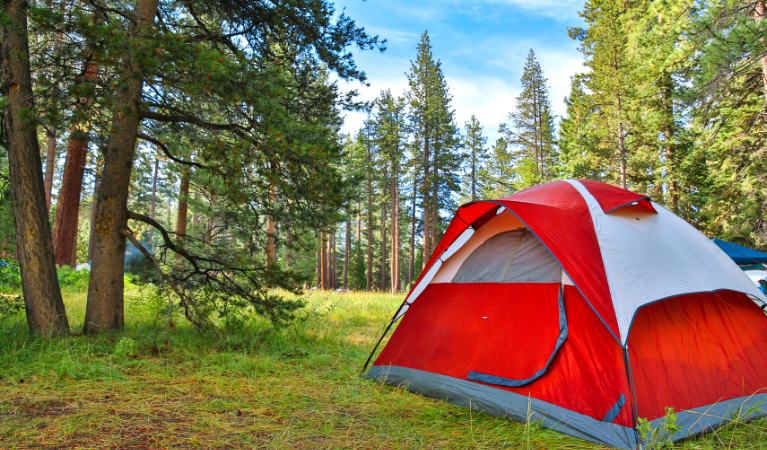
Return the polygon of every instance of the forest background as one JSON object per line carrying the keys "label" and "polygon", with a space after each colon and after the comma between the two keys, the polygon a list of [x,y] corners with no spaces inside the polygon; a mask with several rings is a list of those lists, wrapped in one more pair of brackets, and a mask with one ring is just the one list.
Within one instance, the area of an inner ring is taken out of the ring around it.
{"label": "forest background", "polygon": [[[573,76],[564,116],[553,113],[548,78],[531,48],[524,63],[520,91],[503,124],[481,124],[472,111],[469,120],[459,124],[449,83],[428,32],[424,31],[403,74],[405,92],[383,88],[375,100],[366,104],[342,89],[368,80],[348,49],[384,50],[387,36],[373,36],[328,2],[296,0],[267,3],[139,0],[133,5],[107,1],[58,1],[5,2],[3,18],[3,133],[0,146],[0,251],[6,259],[20,259],[22,279],[26,267],[72,266],[92,262],[84,332],[91,333],[123,327],[123,270],[146,282],[166,283],[180,299],[186,316],[196,327],[205,328],[214,316],[237,321],[238,312],[249,308],[277,323],[288,321],[302,304],[274,295],[274,288],[366,289],[399,292],[413,285],[457,206],[477,199],[505,197],[530,186],[562,178],[592,178],[645,194],[708,235],[766,250],[764,160],[767,84],[767,8],[762,1],[587,1],[580,10],[583,26],[567,29],[582,54],[584,71]],[[24,287],[30,330],[68,330],[58,287],[48,283],[56,272],[41,270]],[[15,102],[14,69],[28,54],[30,94]],[[342,132],[346,110],[365,117],[359,131]],[[16,183],[11,175],[23,165],[30,175]],[[41,218],[36,235],[23,226]],[[18,32],[28,18],[28,34]]]}

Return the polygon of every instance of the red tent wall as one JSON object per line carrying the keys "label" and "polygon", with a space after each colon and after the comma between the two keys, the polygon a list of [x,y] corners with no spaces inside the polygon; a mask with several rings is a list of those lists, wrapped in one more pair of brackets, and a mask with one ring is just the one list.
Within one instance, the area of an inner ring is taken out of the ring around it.
{"label": "red tent wall", "polygon": [[639,417],[653,419],[663,416],[667,406],[679,411],[710,405],[767,391],[767,318],[760,308],[744,294],[728,291],[714,293],[692,294],[669,299],[649,305],[639,310],[629,334],[629,348]]}
{"label": "red tent wall", "polygon": [[[398,366],[465,379],[479,356],[486,371],[498,371],[497,375],[519,376],[536,371],[550,354],[557,331],[557,302],[558,284],[445,283],[430,285],[410,308],[373,366]],[[545,374],[529,384],[519,387],[495,387],[545,401],[601,421],[623,393],[626,402],[613,423],[629,427],[633,426],[630,395],[622,350],[574,286],[564,286],[564,302],[569,334]]]}

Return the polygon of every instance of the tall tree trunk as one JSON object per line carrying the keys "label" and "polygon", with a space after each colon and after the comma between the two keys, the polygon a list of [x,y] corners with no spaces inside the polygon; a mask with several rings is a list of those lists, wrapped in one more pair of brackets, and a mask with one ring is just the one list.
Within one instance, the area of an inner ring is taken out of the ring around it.
{"label": "tall tree trunk", "polygon": [[[345,252],[344,258],[343,273],[343,284],[342,288],[347,290],[348,282],[348,271],[351,249],[351,218],[350,213],[347,218],[346,227]],[[349,212],[347,210],[347,215]]]}
{"label": "tall tree trunk", "polygon": [[437,149],[435,146],[433,158],[433,175],[434,181],[432,184],[432,206],[431,231],[429,253],[430,258],[436,249],[438,242],[437,238],[439,222],[439,168],[438,164],[439,160],[439,154]]}
{"label": "tall tree trunk", "polygon": [[[56,145],[57,131],[56,127],[50,127],[46,129],[47,140],[46,147],[46,169],[44,183],[47,209],[50,213],[53,182],[53,177],[55,170],[56,156],[57,158]],[[62,33],[56,33],[55,38],[54,51],[58,54],[63,44]],[[53,9],[53,0],[47,0],[47,8]],[[60,4],[61,12],[64,13],[65,6],[63,0]]]}
{"label": "tall tree trunk", "polygon": [[413,185],[412,210],[410,242],[410,249],[408,271],[408,288],[412,289],[414,278],[415,247],[416,219],[417,189],[418,184],[417,171],[415,176],[414,174]]}
{"label": "tall tree trunk", "polygon": [[130,25],[123,65],[120,70],[120,78],[124,80],[115,96],[115,111],[104,161],[102,184],[97,201],[96,234],[83,333],[88,334],[124,328],[124,280],[124,258],[126,243],[121,231],[127,228],[127,205],[139,123],[139,105],[142,93],[144,73],[141,64],[131,58],[133,43],[137,41],[143,30],[151,27],[158,8],[158,0],[137,0],[134,11],[134,22]]}
{"label": "tall tree trunk", "polygon": [[[627,187],[626,161],[627,157],[625,145],[625,140],[624,125],[622,117],[622,101],[620,93],[619,91],[616,97],[617,117],[618,121],[617,134],[617,139],[620,161],[621,188],[626,189]],[[620,80],[619,75],[619,62],[616,56],[613,64],[616,80]]]}
{"label": "tall tree trunk", "polygon": [[[94,189],[91,207],[90,224],[89,242],[88,251],[88,263],[90,264],[92,260],[93,254],[93,249],[96,231],[95,227],[96,223],[95,221],[96,215],[96,208],[97,200],[101,182],[101,175],[97,169],[94,185]],[[150,228],[151,233],[152,228]]]}
{"label": "tall tree trunk", "polygon": [[[372,186],[372,181],[370,171],[368,171],[368,185],[367,208],[367,222],[366,226],[367,242],[367,267],[366,290],[372,290],[373,248],[373,223],[372,200],[373,193]],[[368,163],[370,163],[370,151],[368,147]]]}
{"label": "tall tree trunk", "polygon": [[676,168],[675,160],[676,156],[675,147],[675,124],[672,95],[673,81],[670,74],[664,71],[661,82],[662,82],[663,110],[664,122],[663,126],[665,150],[665,174],[666,184],[668,191],[668,200],[667,205],[672,212],[679,213],[679,198]]}
{"label": "tall tree trunk", "polygon": [[398,179],[396,167],[395,167],[391,182],[392,211],[391,216],[391,273],[391,294],[398,292],[401,288],[400,284],[399,263],[399,204]]}
{"label": "tall tree trunk", "polygon": [[74,267],[76,263],[76,253],[71,250],[76,247],[79,216],[80,198],[85,165],[88,153],[87,140],[75,138],[70,136],[66,161],[62,177],[61,187],[59,193],[52,237],[54,248],[55,261],[57,265]]}
{"label": "tall tree trunk", "polygon": [[321,248],[322,242],[319,238],[319,244],[315,253],[315,273],[316,285],[318,289],[321,289],[322,281],[321,262]]}
{"label": "tall tree trunk", "polygon": [[431,181],[430,176],[429,139],[428,128],[425,131],[424,158],[423,201],[423,211],[422,215],[423,219],[423,242],[422,249],[423,253],[422,264],[422,270],[425,269],[427,263],[430,255],[429,251],[430,245],[431,230],[430,195]]}
{"label": "tall tree trunk", "polygon": [[[53,240],[55,260],[56,264],[74,267],[76,263],[76,247],[79,218],[80,199],[84,173],[88,152],[88,125],[76,124],[71,129],[67,147],[66,159],[57,203],[57,207],[53,230]],[[98,66],[90,62],[84,62],[85,70],[83,81],[87,83],[95,83],[98,76]],[[83,112],[88,106],[88,98],[84,96],[77,99],[75,106],[76,110]]]}
{"label": "tall tree trunk", "polygon": [[[183,175],[181,179],[178,201],[178,207],[176,227],[177,244],[181,247],[183,247],[184,242],[187,232],[188,210],[188,199],[190,184],[190,180],[188,175]],[[176,261],[181,261],[182,256],[176,252],[175,257]]]}
{"label": "tall tree trunk", "polygon": [[381,221],[381,281],[380,288],[382,292],[386,291],[387,287],[387,250],[386,227],[386,202],[382,202]]}
{"label": "tall tree trunk", "polygon": [[322,231],[321,236],[320,254],[321,280],[320,289],[328,289],[329,279],[329,275],[328,271],[329,267],[327,259],[327,240],[326,233]]}
{"label": "tall tree trunk", "polygon": [[53,177],[55,170],[56,148],[56,129],[50,129],[52,130],[47,130],[46,169],[44,181],[44,188],[47,208],[50,212],[53,181]]}
{"label": "tall tree trunk", "polygon": [[276,240],[275,238],[277,230],[276,229],[276,222],[270,217],[267,221],[267,242],[266,251],[267,263],[267,267],[272,267],[276,261],[277,256],[276,247]]}
{"label": "tall tree trunk", "polygon": [[358,201],[357,210],[356,226],[355,239],[355,248],[360,248],[361,244],[361,214],[360,210],[361,206]]}
{"label": "tall tree trunk", "polygon": [[626,155],[624,129],[624,125],[622,121],[618,125],[618,143],[620,159],[620,165],[621,187],[627,190],[626,160]]}
{"label": "tall tree trunk", "polygon": [[291,257],[292,235],[290,230],[286,230],[286,243],[285,250],[284,265],[286,270],[291,270]]}
{"label": "tall tree trunk", "polygon": [[31,333],[63,336],[69,333],[69,326],[57,278],[41,168],[40,151],[35,122],[27,29],[27,2],[22,0],[7,0],[2,6],[5,17],[0,28],[0,67],[2,71],[1,95],[7,101],[3,111],[4,132],[7,140],[11,191],[16,237],[16,248],[18,254],[27,322]]}
{"label": "tall tree trunk", "polygon": [[[155,161],[153,176],[152,191],[150,206],[150,216],[153,220],[155,219],[156,205],[156,201],[157,183],[158,177],[159,159],[158,157]],[[152,244],[152,240],[154,228],[150,226],[148,230],[147,237],[148,242],[151,247]],[[208,242],[207,238],[205,242]]]}
{"label": "tall tree trunk", "polygon": [[[88,152],[88,124],[74,123],[71,129],[66,152],[66,160],[61,181],[53,230],[53,239],[54,253],[56,264],[75,267],[76,263],[77,234],[79,222],[79,210],[83,179]],[[89,52],[87,60],[83,62],[84,72],[82,79],[84,83],[95,85],[98,77],[99,67],[90,60],[92,56]],[[83,96],[76,99],[75,108],[78,113],[84,113],[88,107],[89,101],[87,96]],[[94,25],[102,22],[100,12],[96,12],[94,16]]]}
{"label": "tall tree trunk", "polygon": [[0,246],[0,257],[7,258],[8,258],[9,254],[8,250],[10,238],[9,234],[5,234],[4,237],[3,242]]}
{"label": "tall tree trunk", "polygon": [[329,240],[328,256],[329,258],[329,270],[330,278],[329,283],[330,289],[336,289],[336,257],[335,234],[336,230],[334,224]]}
{"label": "tall tree trunk", "polygon": [[472,157],[471,168],[471,201],[476,201],[476,163],[477,165],[476,158],[476,149],[472,147],[471,159]]}

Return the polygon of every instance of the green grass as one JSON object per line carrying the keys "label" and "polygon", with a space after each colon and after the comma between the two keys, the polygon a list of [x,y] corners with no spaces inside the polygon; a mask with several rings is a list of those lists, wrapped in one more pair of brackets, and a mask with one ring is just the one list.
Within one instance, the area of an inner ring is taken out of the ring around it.
{"label": "green grass", "polygon": [[[594,449],[598,446],[529,424],[520,424],[471,411],[358,377],[360,367],[402,297],[383,294],[314,292],[309,298],[307,319],[278,331],[256,318],[220,336],[197,334],[180,317],[174,317],[174,328],[160,328],[156,302],[132,285],[127,292],[126,329],[119,333],[96,336],[75,336],[61,340],[29,338],[22,317],[4,319],[0,344],[0,448],[106,448],[125,449],[194,448],[267,448],[271,449],[358,448],[478,448]],[[702,438],[676,444],[680,448],[767,448],[765,421],[732,425]],[[85,306],[85,293],[66,289],[65,296],[69,317],[75,331],[80,328]]]}

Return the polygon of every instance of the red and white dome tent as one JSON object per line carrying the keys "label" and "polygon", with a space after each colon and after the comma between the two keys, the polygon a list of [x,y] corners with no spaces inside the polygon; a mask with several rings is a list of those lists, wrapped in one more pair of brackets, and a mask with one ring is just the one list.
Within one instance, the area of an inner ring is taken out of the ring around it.
{"label": "red and white dome tent", "polygon": [[765,415],[758,405],[767,399],[767,317],[762,310],[767,299],[722,250],[692,226],[644,196],[595,181],[571,180],[547,183],[499,200],[473,202],[460,207],[419,279],[389,325],[403,319],[365,376],[459,405],[525,422],[530,401],[531,420],[542,421],[543,426],[583,439],[620,448],[637,448],[637,418],[645,418],[658,427],[667,407],[673,407],[682,430],[673,436],[674,441],[724,424],[736,410],[749,411],[748,419]]}

